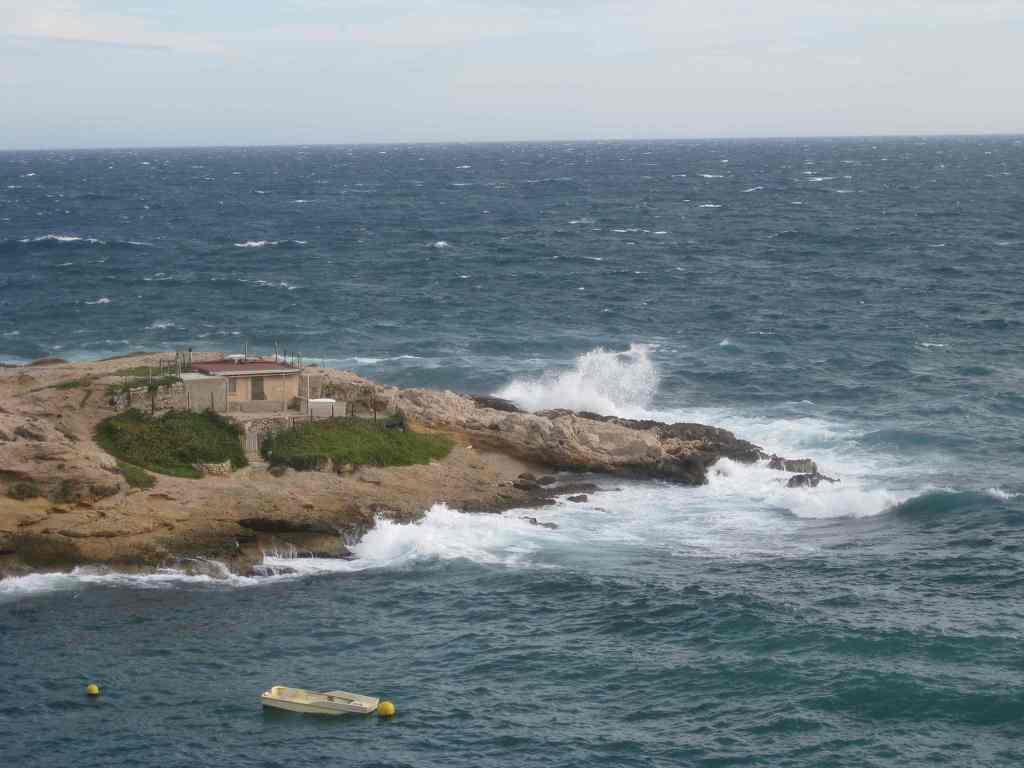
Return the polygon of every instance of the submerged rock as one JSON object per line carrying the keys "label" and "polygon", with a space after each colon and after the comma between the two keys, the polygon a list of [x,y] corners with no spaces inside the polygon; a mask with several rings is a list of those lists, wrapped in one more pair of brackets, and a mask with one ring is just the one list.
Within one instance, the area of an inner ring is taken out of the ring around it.
{"label": "submerged rock", "polygon": [[805,474],[815,474],[819,471],[816,463],[812,460],[807,458],[797,459],[787,459],[773,454],[770,459],[768,466],[770,469]]}
{"label": "submerged rock", "polygon": [[830,477],[820,474],[815,471],[814,473],[798,474],[788,479],[787,488],[812,488],[817,487],[823,480],[831,484],[839,482],[839,479]]}
{"label": "submerged rock", "polygon": [[533,525],[545,528],[554,530],[558,528],[557,524],[550,522],[544,522],[538,521],[538,519],[534,517],[523,517],[523,519]]}

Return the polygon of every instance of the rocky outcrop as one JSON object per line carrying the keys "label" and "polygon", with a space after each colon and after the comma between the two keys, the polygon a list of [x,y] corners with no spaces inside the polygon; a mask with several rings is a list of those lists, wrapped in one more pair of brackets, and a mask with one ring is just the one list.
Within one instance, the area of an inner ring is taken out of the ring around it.
{"label": "rocky outcrop", "polygon": [[479,400],[449,392],[415,389],[380,393],[417,428],[450,433],[475,445],[501,451],[528,461],[555,469],[658,478],[690,485],[706,483],[707,469],[722,457],[751,464],[765,455],[761,449],[723,429],[691,423],[669,424],[652,421],[641,421],[561,410],[531,413],[481,406]]}
{"label": "rocky outcrop", "polygon": [[524,411],[512,402],[506,399],[494,396],[484,395],[470,395],[469,397],[480,407],[511,413],[524,413]]}

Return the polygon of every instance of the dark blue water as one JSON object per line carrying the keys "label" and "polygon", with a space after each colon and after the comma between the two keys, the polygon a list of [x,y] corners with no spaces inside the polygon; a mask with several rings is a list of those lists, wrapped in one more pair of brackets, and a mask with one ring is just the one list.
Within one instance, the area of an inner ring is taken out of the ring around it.
{"label": "dark blue water", "polygon": [[[1016,765],[1022,763],[1024,591],[1024,142],[1015,138],[160,150],[0,154],[0,358],[17,362],[51,354],[80,360],[142,349],[270,349],[273,344],[395,384],[500,392],[531,408],[562,406],[717,423],[787,455],[812,455],[843,483],[807,491],[786,489],[769,469],[722,464],[704,489],[634,482],[542,513],[557,531],[529,526],[516,515],[472,516],[435,506],[419,526],[379,525],[349,562],[303,561],[299,575],[254,580],[170,573],[132,577],[88,572],[0,581],[0,673],[12,695],[0,708],[5,757],[18,765],[283,765],[294,759],[354,765]],[[400,710],[393,723],[359,718],[328,722],[260,712],[258,693],[275,682],[351,689],[392,697]],[[90,679],[105,687],[97,703],[80,696]]]}

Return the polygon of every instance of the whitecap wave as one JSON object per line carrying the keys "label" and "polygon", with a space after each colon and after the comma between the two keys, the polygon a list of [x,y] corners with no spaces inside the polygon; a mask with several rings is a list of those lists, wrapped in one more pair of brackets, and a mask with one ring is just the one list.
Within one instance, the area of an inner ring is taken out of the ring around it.
{"label": "whitecap wave", "polygon": [[235,242],[234,246],[240,248],[259,248],[272,247],[284,244],[304,245],[308,244],[306,240],[290,239],[284,240],[248,240],[240,242]]}
{"label": "whitecap wave", "polygon": [[986,494],[993,498],[1003,501],[1006,501],[1024,496],[1024,494],[1007,491],[999,487],[993,487],[986,490]]}
{"label": "whitecap wave", "polygon": [[339,364],[343,367],[350,364],[354,363],[358,365],[376,365],[381,363],[416,360],[422,361],[429,359],[416,355],[402,354],[402,355],[383,357],[355,356],[343,358],[325,359],[325,363],[333,365]]}
{"label": "whitecap wave", "polygon": [[651,346],[643,344],[634,344],[625,352],[608,351],[598,348],[577,357],[574,367],[568,370],[547,372],[537,379],[516,379],[494,394],[512,401],[528,410],[536,411],[554,408],[567,408],[621,416],[638,415],[651,404],[659,383],[659,376],[650,354]]}
{"label": "whitecap wave", "polygon": [[291,291],[296,290],[299,287],[286,281],[271,281],[260,279],[252,279],[240,278],[239,282],[245,283],[263,288],[279,288]]}
{"label": "whitecap wave", "polygon": [[111,303],[111,299],[107,297],[102,297],[94,301],[88,301],[84,303],[90,305],[103,305]]}
{"label": "whitecap wave", "polygon": [[447,241],[439,240],[432,243],[431,247],[438,249],[445,249],[450,247],[450,245]]}
{"label": "whitecap wave", "polygon": [[106,241],[91,237],[85,237],[74,235],[48,234],[46,235],[30,238],[23,238],[18,241],[24,244],[38,242],[58,242],[62,243],[85,242],[92,244],[105,244]]}

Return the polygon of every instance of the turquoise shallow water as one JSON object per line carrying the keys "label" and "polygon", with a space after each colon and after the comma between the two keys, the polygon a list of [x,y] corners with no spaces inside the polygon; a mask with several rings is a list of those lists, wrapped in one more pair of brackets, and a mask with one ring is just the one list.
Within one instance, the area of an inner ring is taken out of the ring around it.
{"label": "turquoise shallow water", "polygon": [[[560,406],[724,425],[774,451],[814,457],[843,483],[810,491],[786,490],[775,472],[723,462],[704,489],[609,481],[586,505],[565,504],[533,514],[560,525],[553,531],[529,525],[516,514],[475,516],[435,506],[418,526],[379,525],[349,562],[269,558],[263,579],[228,578],[213,564],[198,564],[205,577],[170,572],[137,577],[84,571],[0,581],[0,671],[11,695],[0,707],[4,755],[15,765],[283,765],[295,759],[354,765],[1016,765],[1022,762],[1024,591],[1024,451],[1021,140],[1010,138],[211,150],[0,154],[0,358],[19,361],[47,354],[86,358],[140,349],[268,347],[272,341],[385,381],[500,393],[532,408]],[[394,698],[399,718],[327,721],[261,712],[257,695],[274,682],[353,689]],[[90,679],[105,689],[99,702],[80,695]]]}

